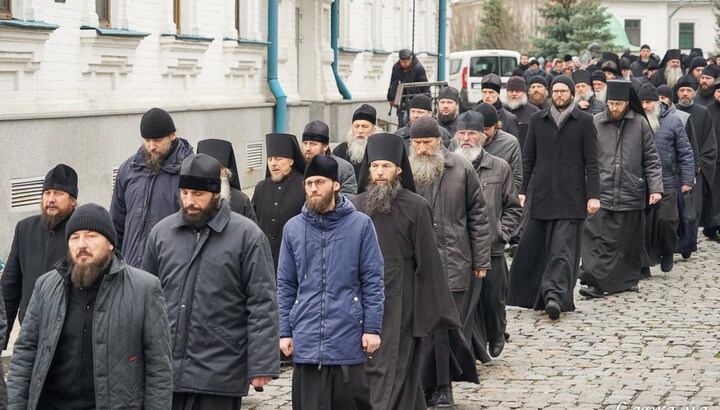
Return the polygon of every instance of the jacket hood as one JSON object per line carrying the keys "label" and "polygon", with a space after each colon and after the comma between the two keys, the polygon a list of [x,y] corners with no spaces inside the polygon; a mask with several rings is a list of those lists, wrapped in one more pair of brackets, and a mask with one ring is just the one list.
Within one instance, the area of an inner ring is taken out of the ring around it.
{"label": "jacket hood", "polygon": [[[177,145],[163,165],[162,170],[169,174],[178,174],[183,160],[194,153],[193,147],[189,143],[187,140],[180,138],[176,138]],[[131,166],[145,169],[146,165],[143,147],[141,146],[133,159]]]}
{"label": "jacket hood", "polygon": [[[324,228],[331,229],[335,227],[341,219],[356,210],[354,206],[344,195],[339,193],[335,208],[323,214],[322,213],[323,222],[322,224]],[[317,226],[320,224],[320,214],[307,210],[307,202],[303,205],[302,212],[308,223]]]}
{"label": "jacket hood", "polygon": [[[124,258],[120,252],[117,248],[113,250],[113,258],[110,269],[108,275],[112,275],[116,274],[126,268],[126,263]],[[54,267],[63,279],[65,280],[69,279],[70,274],[69,265],[69,256],[67,256],[55,263]]]}

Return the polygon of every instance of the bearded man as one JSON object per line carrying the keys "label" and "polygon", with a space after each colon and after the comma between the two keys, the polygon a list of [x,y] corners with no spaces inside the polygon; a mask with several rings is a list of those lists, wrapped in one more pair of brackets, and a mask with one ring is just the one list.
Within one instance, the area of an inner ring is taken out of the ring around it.
{"label": "bearded man", "polygon": [[78,208],[68,220],[63,237],[68,244],[67,257],[56,263],[55,269],[39,278],[20,334],[14,346],[8,377],[9,408],[68,409],[123,408],[170,409],[172,384],[170,332],[165,302],[159,280],[148,273],[126,265],[122,256],[116,249],[117,237],[109,212],[97,204],[87,204]]}
{"label": "bearded man", "polygon": [[549,107],[550,105],[548,101],[547,94],[548,94],[547,90],[548,86],[547,80],[542,76],[532,76],[528,82],[528,95],[530,103],[536,106],[541,110]]}
{"label": "bearded man", "polygon": [[503,107],[508,110],[517,117],[518,125],[518,135],[516,135],[521,147],[523,146],[529,125],[531,115],[540,110],[535,104],[528,104],[528,98],[526,90],[526,82],[524,78],[520,76],[512,76],[507,83],[507,92],[506,97],[503,102]]}
{"label": "bearded man", "polygon": [[416,409],[425,407],[420,376],[421,338],[442,330],[460,327],[460,322],[443,269],[442,262],[433,232],[432,210],[426,200],[415,193],[415,184],[403,140],[394,134],[376,134],[369,137],[361,175],[361,193],[352,200],[357,210],[370,216],[375,227],[384,261],[384,310],[382,328],[382,347],[364,364],[372,407],[379,409]]}
{"label": "bearded man", "polygon": [[599,113],[605,110],[606,104],[602,101],[594,96],[592,85],[592,73],[587,70],[579,70],[572,73],[572,78],[575,84],[575,102],[580,109],[592,115]]}
{"label": "bearded man", "polygon": [[193,154],[193,149],[185,139],[176,137],[176,129],[172,118],[166,111],[159,108],[153,108],[145,113],[141,120],[140,128],[143,144],[137,153],[124,162],[119,168],[113,192],[110,209],[118,239],[118,248],[125,257],[128,265],[135,267],[140,267],[147,238],[154,225],[165,217],[179,211],[177,188],[180,165],[185,158]]}
{"label": "bearded man", "polygon": [[502,130],[502,124],[494,107],[490,104],[482,103],[475,107],[474,111],[479,112],[484,117],[484,132],[480,139],[480,143],[484,150],[493,155],[506,161],[511,167],[514,181],[517,190],[521,188],[523,181],[522,156],[520,144],[516,138],[510,134]]}
{"label": "bearded man", "polygon": [[275,268],[277,266],[282,238],[282,230],[287,221],[301,212],[305,199],[302,178],[306,163],[295,136],[290,134],[273,134],[266,134],[267,160],[266,178],[256,185],[252,200],[258,220],[258,224],[269,240]]}
{"label": "bearded man", "polygon": [[352,125],[347,134],[346,141],[339,144],[332,152],[334,156],[345,160],[351,163],[354,168],[356,179],[359,179],[359,173],[368,137],[373,134],[377,133],[377,126],[376,128],[377,117],[375,108],[367,104],[362,104],[354,113],[352,119]]}
{"label": "bearded man", "polygon": [[636,291],[640,279],[644,241],[646,207],[656,204],[663,195],[662,168],[650,126],[644,115],[644,110],[630,82],[623,80],[610,80],[608,84],[608,107],[606,111],[594,117],[594,123],[597,133],[600,176],[600,209],[586,219],[582,234],[582,262],[580,280],[587,285],[580,289],[580,295],[592,298],[625,291]]}
{"label": "bearded man", "polygon": [[182,209],[157,224],[149,236],[142,269],[157,276],[162,284],[170,322],[172,344],[172,410],[207,409],[238,410],[250,384],[260,389],[279,375],[279,353],[276,346],[279,335],[278,312],[274,270],[268,240],[258,226],[248,219],[233,212],[221,196],[221,163],[208,155],[198,154],[184,159],[180,172],[179,189]]}
{"label": "bearded man", "polygon": [[[419,118],[424,116],[428,116],[432,118],[433,112],[432,101],[427,95],[421,94],[423,95],[417,95],[410,101],[409,110],[409,120],[406,126],[398,129],[394,134],[403,138],[406,148],[409,150],[411,141],[410,132],[410,128],[414,121]],[[441,126],[440,130],[443,143],[446,148],[449,147],[452,142],[452,135],[448,130]]]}
{"label": "bearded man", "polygon": [[486,152],[481,145],[485,123],[482,113],[469,111],[462,114],[458,123],[460,128],[456,136],[458,140],[458,147],[455,151],[470,161],[478,174],[486,204],[491,231],[491,272],[482,279],[472,278],[464,308],[463,327],[466,338],[474,352],[475,358],[485,363],[500,355],[505,345],[506,316],[505,311],[508,288],[508,269],[504,254],[504,247],[519,224],[521,218],[522,210],[513,180],[513,173],[507,162]]}
{"label": "bearded man", "polygon": [[675,87],[678,81],[684,74],[681,66],[682,56],[680,49],[671,49],[667,51],[660,64],[660,69],[651,77],[650,82],[652,84],[657,88],[661,85],[665,84],[673,88]]}
{"label": "bearded man", "polygon": [[509,111],[503,107],[502,101],[500,99],[500,93],[502,85],[501,79],[497,74],[492,73],[483,77],[481,81],[482,89],[482,101],[477,104],[476,106],[482,103],[491,104],[497,111],[498,117],[502,124],[502,129],[506,132],[514,136],[519,135],[519,123],[517,117]]}
{"label": "bearded man", "polygon": [[216,139],[206,139],[198,142],[197,152],[209,155],[219,161],[221,165],[221,196],[228,204],[232,211],[244,216],[257,223],[257,218],[250,198],[241,189],[236,161],[232,144],[228,141]]}
{"label": "bearded man", "polygon": [[600,70],[596,70],[591,73],[592,85],[593,90],[596,98],[602,102],[606,102],[607,85],[607,80],[606,76],[604,72]]}
{"label": "bearded man", "polygon": [[631,64],[630,68],[634,77],[637,78],[644,76],[644,71],[649,70],[649,64],[653,62],[657,63],[657,61],[652,53],[649,45],[643,44],[639,53],[639,57]]}
{"label": "bearded man", "polygon": [[438,94],[438,121],[439,125],[450,133],[450,135],[455,135],[456,127],[459,110],[460,98],[458,90],[450,86],[442,88]]}
{"label": "bearded man", "polygon": [[302,148],[306,164],[316,155],[326,155],[334,158],[338,164],[338,168],[340,187],[340,192],[351,200],[358,192],[357,181],[353,166],[347,161],[332,154],[329,149],[329,129],[328,125],[321,121],[316,120],[311,122],[306,125],[302,135]]}
{"label": "bearded man", "polygon": [[[473,275],[481,279],[490,267],[490,231],[486,208],[478,176],[471,164],[458,153],[451,152],[442,145],[438,124],[432,117],[421,117],[416,120],[411,129],[410,163],[418,191],[431,205],[435,227],[434,232],[442,259],[443,268],[458,311],[463,316],[462,308]],[[427,406],[453,407],[452,381],[467,381],[478,383],[474,359],[459,328],[439,331],[423,339],[423,345],[421,377]]]}
{"label": "bearded man", "polygon": [[699,86],[697,90],[697,93],[694,99],[694,103],[707,107],[714,102],[714,83],[717,78],[720,77],[720,69],[717,65],[711,64],[704,67],[699,77]]}
{"label": "bearded man", "polygon": [[78,178],[74,169],[64,164],[59,164],[47,173],[43,182],[43,190],[40,206],[41,214],[21,220],[16,226],[9,256],[0,280],[7,319],[7,335],[5,345],[9,338],[17,316],[21,325],[37,280],[41,275],[52,270],[56,262],[67,256],[67,242],[60,233],[65,231],[66,223],[76,207],[78,192]]}

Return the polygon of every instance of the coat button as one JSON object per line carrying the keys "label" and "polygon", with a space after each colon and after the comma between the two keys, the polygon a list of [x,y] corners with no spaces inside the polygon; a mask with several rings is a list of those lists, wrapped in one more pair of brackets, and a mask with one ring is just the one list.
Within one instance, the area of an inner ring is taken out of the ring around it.
{"label": "coat button", "polygon": [[46,345],[46,351],[49,352],[50,352],[51,348],[50,345]]}
{"label": "coat button", "polygon": [[274,205],[277,206],[278,204],[279,203],[275,202]]}
{"label": "coat button", "polygon": [[358,297],[354,297],[354,301],[358,301]]}
{"label": "coat button", "polygon": [[185,309],[186,307],[185,303],[184,305],[183,303],[180,307],[181,309]]}

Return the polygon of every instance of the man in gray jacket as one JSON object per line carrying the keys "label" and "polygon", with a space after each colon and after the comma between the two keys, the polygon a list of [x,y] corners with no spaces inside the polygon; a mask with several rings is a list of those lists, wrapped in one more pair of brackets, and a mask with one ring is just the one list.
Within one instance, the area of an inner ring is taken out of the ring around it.
{"label": "man in gray jacket", "polygon": [[67,223],[65,233],[69,249],[68,257],[58,262],[53,270],[38,279],[12,356],[8,377],[9,409],[170,409],[172,388],[170,333],[164,298],[159,280],[146,272],[126,265],[123,256],[115,249],[117,238],[109,212],[98,205],[88,204],[78,208]]}
{"label": "man in gray jacket", "polygon": [[307,124],[302,135],[302,151],[307,164],[314,156],[320,154],[326,155],[334,158],[338,164],[338,168],[340,188],[340,193],[344,194],[348,199],[352,199],[357,193],[358,189],[354,167],[347,161],[332,154],[329,149],[329,127],[324,122],[316,120]]}
{"label": "man in gray jacket", "polygon": [[184,159],[180,172],[179,188],[182,207],[180,211],[159,222],[149,236],[142,267],[160,278],[167,303],[172,338],[173,396],[173,409],[211,409],[215,410],[240,409],[241,397],[247,395],[249,384],[261,388],[279,375],[279,352],[277,346],[279,336],[278,307],[273,264],[268,240],[259,227],[247,218],[231,211],[226,202],[220,198],[220,163],[208,155],[198,154]]}

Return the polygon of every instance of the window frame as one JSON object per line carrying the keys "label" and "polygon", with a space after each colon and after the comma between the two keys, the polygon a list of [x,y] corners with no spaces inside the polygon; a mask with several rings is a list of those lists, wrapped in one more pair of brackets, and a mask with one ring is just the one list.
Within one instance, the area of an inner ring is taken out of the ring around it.
{"label": "window frame", "polygon": [[0,20],[11,19],[12,19],[12,0],[6,0],[7,2],[7,6],[3,7],[4,6],[0,6]]}
{"label": "window frame", "polygon": [[[642,24],[640,19],[624,19],[624,29],[630,45],[636,46],[640,46],[641,42],[641,24]],[[635,42],[632,41],[632,37],[636,38]],[[631,23],[631,27],[628,27],[628,23]]]}
{"label": "window frame", "polygon": [[173,0],[173,20],[175,24],[176,28],[176,34],[178,35],[182,34],[181,31],[181,0]]}
{"label": "window frame", "polygon": [[241,29],[240,12],[240,8],[241,6],[240,1],[242,0],[235,0],[235,27],[237,34],[237,38],[241,40]]}
{"label": "window frame", "polygon": [[[98,18],[98,24],[99,28],[111,28],[111,0],[95,0],[96,8],[95,12]],[[101,16],[98,12],[98,8],[97,6],[98,2],[104,2],[107,16]]]}
{"label": "window frame", "polygon": [[[690,49],[694,48],[694,33],[695,35],[694,24],[696,24],[691,22],[689,23],[678,23],[678,49]],[[683,47],[683,35],[688,36],[689,34],[690,38],[689,39],[690,43],[689,47]],[[690,30],[687,29],[688,25],[690,28]]]}

